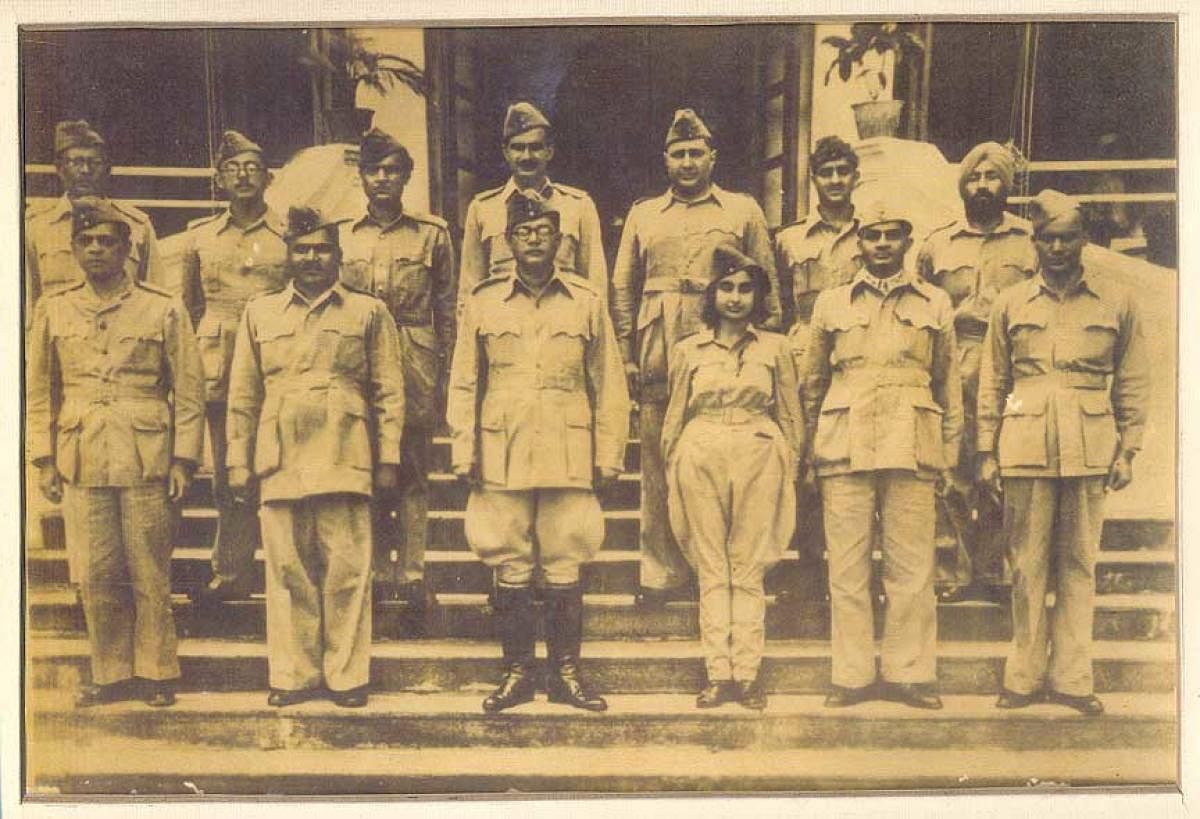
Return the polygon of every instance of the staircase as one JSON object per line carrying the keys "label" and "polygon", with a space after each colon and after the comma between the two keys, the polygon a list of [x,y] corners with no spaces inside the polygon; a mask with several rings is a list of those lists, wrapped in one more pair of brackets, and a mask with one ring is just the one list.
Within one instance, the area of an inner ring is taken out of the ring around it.
{"label": "staircase", "polygon": [[323,794],[812,790],[1164,784],[1177,780],[1175,534],[1169,520],[1111,520],[1106,523],[1097,573],[1095,681],[1109,713],[1094,720],[1048,704],[1008,713],[993,708],[1010,631],[1007,610],[994,604],[964,603],[939,607],[939,679],[946,709],[927,713],[880,701],[836,711],[821,707],[830,672],[828,605],[779,594],[798,583],[799,565],[789,558],[768,577],[766,675],[773,697],[762,715],[733,704],[701,713],[692,704],[704,676],[695,604],[678,603],[648,614],[633,608],[638,572],[638,447],[629,445],[628,474],[604,498],[607,540],[597,560],[585,568],[585,672],[610,701],[607,714],[590,714],[538,701],[499,715],[483,715],[479,701],[497,683],[499,654],[487,601],[491,573],[468,552],[463,533],[464,492],[448,472],[448,439],[437,440],[427,573],[440,603],[422,623],[400,604],[381,607],[376,616],[371,701],[367,708],[349,712],[322,700],[280,710],[266,706],[265,605],[261,594],[203,618],[193,611],[185,591],[209,578],[208,549],[216,524],[209,479],[199,476],[181,513],[173,564],[173,587],[183,678],[178,704],[169,710],[124,702],[76,712],[72,707],[73,690],[87,678],[88,652],[81,613],[68,582],[60,518],[43,518],[45,548],[26,551],[27,782],[29,796],[64,794]]}

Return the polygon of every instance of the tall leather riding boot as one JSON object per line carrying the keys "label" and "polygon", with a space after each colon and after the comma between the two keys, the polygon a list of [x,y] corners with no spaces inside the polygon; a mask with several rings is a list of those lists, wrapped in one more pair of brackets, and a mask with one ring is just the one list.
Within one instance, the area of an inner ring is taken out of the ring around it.
{"label": "tall leather riding boot", "polygon": [[545,628],[549,666],[546,678],[546,688],[549,701],[566,704],[589,711],[604,711],[608,708],[605,700],[591,692],[579,669],[583,614],[582,591],[578,584],[566,586],[545,586]]}
{"label": "tall leather riding boot", "polygon": [[533,700],[537,687],[534,671],[536,626],[536,611],[533,602],[531,590],[527,587],[518,588],[497,586],[495,593],[495,607],[504,660],[504,676],[500,684],[482,703],[483,710],[488,713],[495,713]]}

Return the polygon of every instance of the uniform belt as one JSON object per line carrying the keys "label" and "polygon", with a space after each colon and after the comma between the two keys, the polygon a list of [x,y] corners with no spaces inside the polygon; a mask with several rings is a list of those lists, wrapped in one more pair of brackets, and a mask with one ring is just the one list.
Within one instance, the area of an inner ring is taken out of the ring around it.
{"label": "uniform belt", "polygon": [[705,292],[709,282],[694,278],[680,277],[655,277],[646,279],[643,285],[643,292],[677,292],[687,294],[700,294]]}
{"label": "uniform belt", "polygon": [[584,385],[580,377],[572,374],[567,374],[526,371],[515,373],[505,371],[511,368],[490,368],[487,377],[487,389],[491,392],[502,390],[512,392],[516,392],[540,389],[565,390],[569,391],[584,390]]}
{"label": "uniform belt", "polygon": [[696,411],[691,417],[696,418],[701,418],[718,421],[724,424],[746,424],[770,418],[764,410],[753,410],[742,407],[726,407],[724,408],[707,408]]}
{"label": "uniform belt", "polygon": [[1042,385],[1054,387],[1062,387],[1093,390],[1106,389],[1108,385],[1107,374],[1065,370],[1055,370],[1049,373],[1014,377],[1014,388],[1019,385],[1024,388]]}
{"label": "uniform belt", "polygon": [[122,400],[151,401],[165,401],[165,397],[156,386],[149,386],[141,387],[125,384],[112,383],[103,385],[91,390],[89,395],[80,403],[99,403],[104,404]]}
{"label": "uniform belt", "polygon": [[928,371],[915,367],[888,367],[867,366],[838,370],[833,379],[842,381],[856,388],[890,386],[928,387],[931,379]]}

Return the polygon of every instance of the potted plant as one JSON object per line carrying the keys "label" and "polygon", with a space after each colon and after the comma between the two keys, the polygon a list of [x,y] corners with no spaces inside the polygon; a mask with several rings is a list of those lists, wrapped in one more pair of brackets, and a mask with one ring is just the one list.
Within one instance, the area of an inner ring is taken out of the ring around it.
{"label": "potted plant", "polygon": [[897,23],[885,22],[881,23],[853,23],[850,28],[850,37],[831,36],[824,38],[823,43],[838,50],[825,75],[825,82],[828,86],[835,71],[844,83],[854,83],[864,90],[868,100],[852,104],[860,138],[865,139],[878,136],[895,136],[904,102],[891,99],[879,100],[880,95],[887,87],[888,69],[897,66],[905,57],[916,58],[924,54],[924,44],[916,34]]}

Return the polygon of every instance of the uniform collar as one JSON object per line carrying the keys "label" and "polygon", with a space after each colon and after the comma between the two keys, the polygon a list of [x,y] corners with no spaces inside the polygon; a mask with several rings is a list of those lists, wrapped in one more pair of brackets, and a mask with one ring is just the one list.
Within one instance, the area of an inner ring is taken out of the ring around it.
{"label": "uniform collar", "polygon": [[221,233],[230,228],[236,228],[245,233],[250,233],[264,226],[282,238],[285,231],[282,220],[268,207],[256,220],[244,228],[239,228],[232,222],[232,212],[228,208],[220,218],[220,225],[216,233]]}
{"label": "uniform collar", "polygon": [[1004,211],[999,225],[993,230],[989,232],[982,231],[972,226],[965,217],[954,222],[950,232],[951,236],[965,235],[982,236],[997,236],[1012,233],[1020,235],[1029,235],[1029,229],[1008,212]]}
{"label": "uniform collar", "polygon": [[[528,196],[530,192],[528,189],[521,189],[517,184],[514,177],[510,176],[503,187],[500,194],[501,201],[507,202],[516,192],[522,191]],[[531,192],[538,196],[543,201],[548,199],[554,194],[555,190],[552,182],[548,176],[543,186],[537,190]]]}
{"label": "uniform collar", "polygon": [[818,208],[814,210],[798,223],[803,234],[806,238],[811,236],[816,229],[821,228],[837,233],[837,238],[840,239],[847,235],[856,234],[861,224],[856,214],[850,220],[840,228],[825,220]]}
{"label": "uniform collar", "polygon": [[294,279],[291,279],[282,292],[285,298],[285,307],[294,304],[298,304],[309,310],[313,309],[330,300],[344,301],[346,296],[346,290],[339,279],[327,290],[311,301],[295,287]]}
{"label": "uniform collar", "polygon": [[84,275],[82,290],[91,306],[99,312],[113,308],[123,301],[129,298],[133,291],[135,285],[127,272],[122,277],[123,287],[114,297],[101,297],[95,290],[90,280]]}
{"label": "uniform collar", "polygon": [[512,278],[508,292],[504,295],[504,300],[508,301],[520,292],[532,298],[536,298],[540,295],[545,295],[557,289],[569,297],[574,298],[574,295],[562,277],[562,271],[556,268],[539,295],[533,292],[524,282],[516,271],[511,274]]}
{"label": "uniform collar", "polygon": [[411,219],[406,212],[402,209],[400,214],[393,220],[385,224],[380,222],[368,211],[360,219],[352,224],[351,233],[367,226],[373,226],[378,228],[381,233],[385,233],[397,227],[406,221]]}
{"label": "uniform collar", "polygon": [[927,294],[922,292],[915,277],[907,270],[903,270],[886,279],[881,279],[871,274],[867,268],[863,265],[856,274],[851,284],[851,296],[865,286],[886,297],[890,293],[906,287],[924,298],[928,298]]}
{"label": "uniform collar", "polygon": [[[1044,293],[1056,299],[1060,297],[1057,291],[1053,290],[1045,281],[1043,273],[1039,270],[1035,276],[1030,280],[1028,301]],[[1063,295],[1070,295],[1086,292],[1099,297],[1093,281],[1089,280],[1087,269],[1082,269],[1080,278]]]}
{"label": "uniform collar", "polygon": [[660,210],[664,211],[676,203],[686,206],[697,205],[711,200],[719,206],[724,207],[724,199],[727,193],[715,183],[711,183],[708,192],[703,198],[692,200],[685,200],[678,197],[670,187],[666,192],[660,196]]}
{"label": "uniform collar", "polygon": [[702,347],[714,345],[723,349],[731,351],[757,340],[759,337],[757,328],[750,324],[747,327],[744,335],[736,342],[728,348],[717,339],[717,328],[711,328],[703,332],[700,340],[698,346]]}

